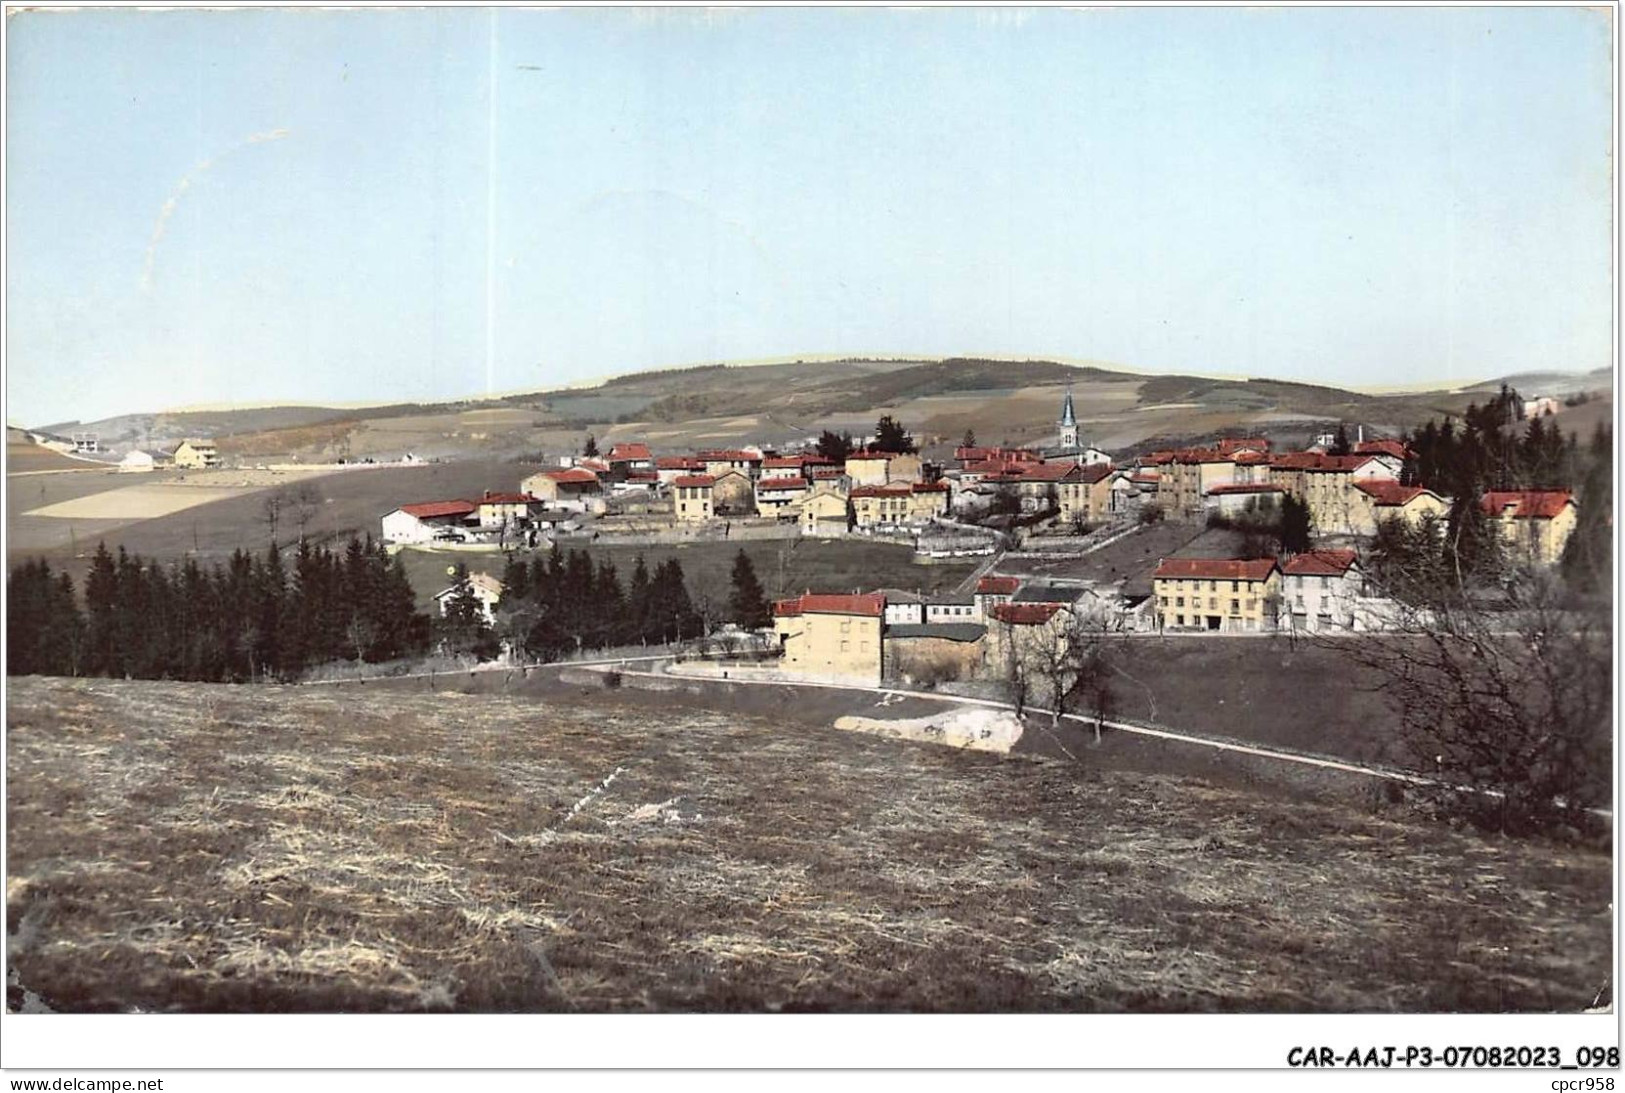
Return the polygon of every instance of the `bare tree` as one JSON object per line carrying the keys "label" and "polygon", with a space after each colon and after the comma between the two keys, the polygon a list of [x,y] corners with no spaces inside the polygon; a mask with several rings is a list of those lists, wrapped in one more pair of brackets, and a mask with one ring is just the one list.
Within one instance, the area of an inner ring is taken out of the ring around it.
{"label": "bare tree", "polygon": [[1421,790],[1443,811],[1491,830],[1514,833],[1562,827],[1584,830],[1611,793],[1612,603],[1573,596],[1552,573],[1534,569],[1506,570],[1499,582],[1456,583],[1453,568],[1424,565],[1417,572],[1390,557],[1382,589],[1393,593],[1382,615],[1383,629],[1356,638],[1325,641],[1371,670],[1394,715],[1391,751],[1396,761],[1433,780]]}
{"label": "bare tree", "polygon": [[281,488],[268,492],[261,504],[262,516],[268,526],[269,536],[272,543],[276,541],[278,521],[286,501],[286,495]]}
{"label": "bare tree", "polygon": [[1003,685],[1019,720],[1024,714],[1030,691],[1030,671],[1019,640],[1020,628],[1007,619],[998,619],[995,624],[999,629],[1000,644],[1003,660],[994,666],[997,678]]}
{"label": "bare tree", "polygon": [[299,530],[299,543],[303,545],[309,523],[319,509],[321,499],[317,491],[309,482],[299,484],[290,501],[294,507],[294,514]]}

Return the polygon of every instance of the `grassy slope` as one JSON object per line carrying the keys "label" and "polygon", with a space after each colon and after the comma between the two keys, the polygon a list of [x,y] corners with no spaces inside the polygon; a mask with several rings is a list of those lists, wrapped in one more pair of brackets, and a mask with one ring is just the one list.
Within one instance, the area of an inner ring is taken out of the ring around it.
{"label": "grassy slope", "polygon": [[690,1010],[1573,1010],[1587,1005],[1611,968],[1608,857],[1375,819],[1344,808],[1269,801],[1187,780],[1113,774],[887,742],[797,723],[793,710],[770,720],[693,711],[656,718],[604,696],[543,705],[506,697],[287,690],[134,683],[11,681],[8,905],[20,981],[63,1009]]}

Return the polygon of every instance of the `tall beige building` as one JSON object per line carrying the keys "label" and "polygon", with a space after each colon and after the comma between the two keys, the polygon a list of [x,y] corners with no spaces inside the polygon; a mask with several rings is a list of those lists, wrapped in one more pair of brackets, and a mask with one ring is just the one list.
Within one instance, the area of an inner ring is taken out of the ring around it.
{"label": "tall beige building", "polygon": [[1235,559],[1173,558],[1163,560],[1154,572],[1153,581],[1158,619],[1163,628],[1237,632],[1253,632],[1275,628],[1280,606],[1281,575],[1274,558],[1245,560]]}
{"label": "tall beige building", "polygon": [[876,684],[881,680],[885,598],[881,593],[849,594],[808,594],[774,603],[774,623],[782,651],[781,665],[784,670],[822,680]]}

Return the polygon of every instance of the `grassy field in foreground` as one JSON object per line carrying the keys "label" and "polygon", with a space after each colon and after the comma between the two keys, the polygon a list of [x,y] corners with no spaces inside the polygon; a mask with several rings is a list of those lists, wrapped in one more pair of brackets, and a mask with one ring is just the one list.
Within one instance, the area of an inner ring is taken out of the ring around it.
{"label": "grassy field in foreground", "polygon": [[509,697],[346,690],[20,679],[10,681],[8,941],[21,983],[57,1009],[260,1010],[1575,1010],[1590,1004],[1611,969],[1608,856],[1382,820],[1347,808],[1263,799],[1191,780],[1108,773],[851,735],[795,719],[674,709],[658,718],[612,694],[572,694],[568,704]]}

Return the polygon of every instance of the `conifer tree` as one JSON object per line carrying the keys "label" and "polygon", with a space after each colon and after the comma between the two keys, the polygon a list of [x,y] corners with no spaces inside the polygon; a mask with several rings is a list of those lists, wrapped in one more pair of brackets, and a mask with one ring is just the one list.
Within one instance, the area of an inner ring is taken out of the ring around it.
{"label": "conifer tree", "polygon": [[732,590],[729,603],[730,620],[747,629],[758,629],[771,625],[771,616],[762,587],[756,575],[753,564],[742,547],[736,554],[732,571]]}

